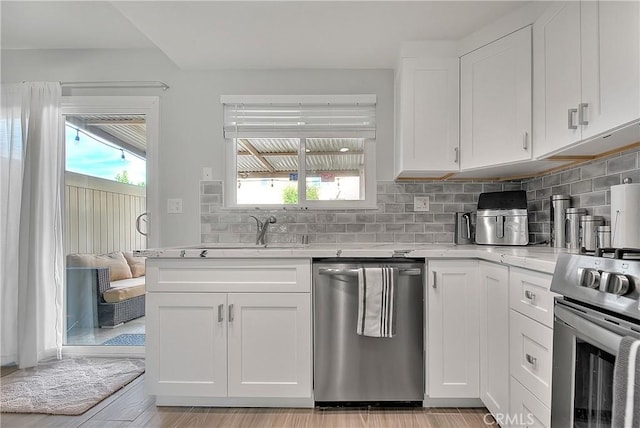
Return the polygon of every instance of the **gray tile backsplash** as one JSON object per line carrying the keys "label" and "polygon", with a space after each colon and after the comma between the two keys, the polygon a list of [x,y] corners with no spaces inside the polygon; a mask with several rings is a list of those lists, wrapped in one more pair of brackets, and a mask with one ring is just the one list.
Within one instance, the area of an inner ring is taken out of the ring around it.
{"label": "gray tile backsplash", "polygon": [[[589,214],[604,216],[608,224],[610,217],[610,186],[622,183],[623,178],[630,177],[635,182],[640,182],[640,150],[636,149],[528,180],[509,182],[404,182],[382,181],[377,183],[377,209],[371,210],[314,211],[294,210],[229,210],[223,208],[222,181],[200,182],[201,221],[201,242],[206,243],[250,243],[255,241],[255,222],[249,215],[267,216],[274,215],[279,221],[270,227],[266,242],[300,242],[302,235],[308,235],[309,243],[345,243],[350,242],[373,243],[452,243],[454,239],[454,225],[455,211],[475,211],[479,194],[483,192],[523,189],[527,191],[530,237],[531,242],[548,241],[550,234],[550,195],[555,194],[568,194],[572,196],[572,207],[586,207]],[[431,209],[427,212],[414,212],[413,196],[429,196]]]}
{"label": "gray tile backsplash", "polygon": [[[302,235],[308,235],[310,243],[347,243],[351,242],[374,243],[396,242],[401,243],[452,243],[454,239],[454,220],[456,211],[475,211],[479,194],[488,191],[521,189],[521,182],[490,183],[432,182],[377,182],[377,209],[369,210],[316,211],[288,210],[260,210],[257,215],[262,218],[273,214],[279,221],[270,227],[266,242],[299,242]],[[248,216],[257,214],[255,209],[239,210],[223,209],[222,181],[201,182],[200,189],[201,213],[201,242],[206,243],[250,243],[255,241],[255,221]],[[430,200],[430,212],[414,212],[413,196],[428,196]]]}
{"label": "gray tile backsplash", "polygon": [[548,241],[550,237],[550,196],[554,194],[566,194],[572,197],[572,207],[586,208],[589,215],[604,216],[606,225],[610,223],[610,187],[622,183],[624,178],[630,177],[634,182],[640,182],[640,150],[636,149],[630,151],[619,153],[606,158],[600,159],[571,168],[543,176],[522,181],[522,189],[527,191],[529,218],[530,242]]}

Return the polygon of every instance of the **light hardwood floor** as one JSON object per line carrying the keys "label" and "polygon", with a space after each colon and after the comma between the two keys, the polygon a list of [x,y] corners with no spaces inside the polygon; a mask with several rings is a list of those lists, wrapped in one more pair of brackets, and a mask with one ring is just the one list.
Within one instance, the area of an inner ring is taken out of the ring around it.
{"label": "light hardwood floor", "polygon": [[298,428],[385,427],[412,428],[477,428],[489,426],[498,427],[490,416],[485,417],[487,410],[483,408],[475,409],[438,408],[426,409],[376,409],[296,409],[274,408],[211,408],[189,407],[156,407],[153,401],[144,391],[144,375],[143,375],[81,416],[59,416],[49,415],[0,413],[0,424],[1,428],[46,427],[120,428],[125,427],[194,427],[265,428],[269,427]]}

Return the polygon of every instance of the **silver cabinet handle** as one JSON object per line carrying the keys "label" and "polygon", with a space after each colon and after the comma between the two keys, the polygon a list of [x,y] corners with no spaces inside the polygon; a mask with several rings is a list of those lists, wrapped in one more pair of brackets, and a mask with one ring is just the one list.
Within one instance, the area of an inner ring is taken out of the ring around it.
{"label": "silver cabinet handle", "polygon": [[229,322],[233,322],[234,320],[233,307],[235,306],[232,304],[230,304],[228,308],[228,318]]}
{"label": "silver cabinet handle", "polygon": [[535,300],[536,296],[532,291],[528,290],[526,290],[524,294],[525,294],[526,299],[532,302],[532,304]]}
{"label": "silver cabinet handle", "polygon": [[529,363],[532,367],[536,367],[537,363],[537,358],[536,358],[529,354],[526,354],[525,356],[527,363]]}
{"label": "silver cabinet handle", "polygon": [[458,163],[459,161],[459,149],[460,148],[456,147],[454,149],[454,163]]}
{"label": "silver cabinet handle", "polygon": [[223,322],[223,309],[224,305],[223,304],[219,304],[218,307],[218,322]]}
{"label": "silver cabinet handle", "polygon": [[435,271],[433,271],[433,279],[432,286],[434,289],[437,288],[436,280],[437,276],[437,272]]}
{"label": "silver cabinet handle", "polygon": [[528,131],[525,131],[523,141],[523,150],[527,150],[528,148],[528,139],[529,141]]}
{"label": "silver cabinet handle", "polygon": [[588,125],[587,114],[588,103],[580,103],[579,106],[579,124],[582,125]]}
{"label": "silver cabinet handle", "polygon": [[577,129],[577,125],[574,124],[574,116],[578,111],[578,109],[568,109],[568,129]]}

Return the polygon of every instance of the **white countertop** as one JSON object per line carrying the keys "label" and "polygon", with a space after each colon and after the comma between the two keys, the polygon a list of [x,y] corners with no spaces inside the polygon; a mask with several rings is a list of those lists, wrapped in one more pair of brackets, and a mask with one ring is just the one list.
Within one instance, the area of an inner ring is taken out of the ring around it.
{"label": "white countertop", "polygon": [[569,251],[568,250],[543,246],[523,246],[525,247],[440,244],[410,244],[394,243],[376,244],[364,243],[334,244],[311,244],[302,246],[294,244],[272,244],[274,247],[248,247],[237,244],[200,244],[182,247],[142,250],[137,253],[150,258],[262,258],[332,258],[393,257],[397,251],[406,252],[406,257],[431,259],[438,258],[473,258],[550,273],[553,273],[558,255]]}

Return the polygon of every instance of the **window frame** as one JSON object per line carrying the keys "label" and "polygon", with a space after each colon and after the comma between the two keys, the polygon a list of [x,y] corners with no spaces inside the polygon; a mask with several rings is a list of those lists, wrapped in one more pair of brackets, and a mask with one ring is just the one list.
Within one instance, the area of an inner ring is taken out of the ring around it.
{"label": "window frame", "polygon": [[[299,200],[297,204],[237,204],[237,142],[232,139],[224,139],[226,164],[224,192],[224,207],[228,209],[262,209],[267,210],[271,209],[294,210],[333,210],[356,209],[377,209],[376,194],[376,162],[375,158],[376,148],[374,139],[364,138],[364,184],[365,188],[364,199],[358,200],[306,200],[306,140],[309,136],[286,137],[300,139],[298,150],[298,190]],[[274,135],[269,135],[270,138],[278,138]]]}

